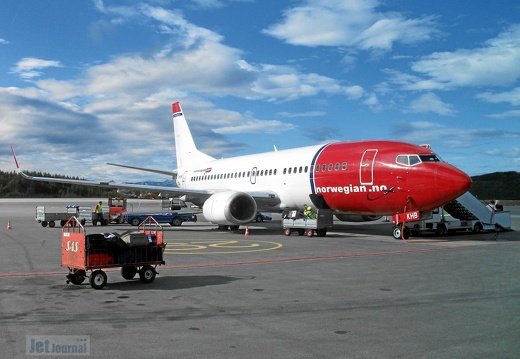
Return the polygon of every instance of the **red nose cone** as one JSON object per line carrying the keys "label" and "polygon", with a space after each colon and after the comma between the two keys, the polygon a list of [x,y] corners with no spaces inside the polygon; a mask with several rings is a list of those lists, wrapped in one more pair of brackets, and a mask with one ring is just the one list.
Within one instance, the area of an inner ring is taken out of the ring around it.
{"label": "red nose cone", "polygon": [[435,176],[439,193],[438,192],[439,197],[443,199],[444,203],[450,202],[465,193],[471,188],[472,182],[469,176],[460,170],[452,166],[444,164],[435,169]]}

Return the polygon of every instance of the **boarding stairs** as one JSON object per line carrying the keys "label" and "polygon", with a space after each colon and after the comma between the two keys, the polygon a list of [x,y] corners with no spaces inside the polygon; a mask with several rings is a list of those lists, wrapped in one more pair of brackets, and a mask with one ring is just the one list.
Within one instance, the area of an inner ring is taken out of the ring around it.
{"label": "boarding stairs", "polygon": [[493,210],[479,200],[469,192],[467,192],[450,203],[443,206],[444,210],[449,213],[453,217],[462,220],[479,220],[482,224],[484,230],[492,230],[496,229],[509,231],[511,228],[510,211],[501,211]]}

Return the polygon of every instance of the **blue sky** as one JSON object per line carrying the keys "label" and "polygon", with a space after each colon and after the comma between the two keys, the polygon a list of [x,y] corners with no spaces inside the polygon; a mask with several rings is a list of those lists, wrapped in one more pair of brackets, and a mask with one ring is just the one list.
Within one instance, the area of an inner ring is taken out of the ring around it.
{"label": "blue sky", "polygon": [[170,103],[180,101],[199,148],[217,158],[282,149],[340,140],[393,139],[420,144],[427,143],[446,161],[473,175],[499,171],[520,171],[520,5],[514,1],[425,1],[329,0],[283,1],[223,0],[75,1],[5,0],[0,15],[0,170],[15,170],[8,145],[13,144],[23,168],[100,180],[131,181],[141,179],[164,179],[151,174],[141,175],[104,164],[110,162],[164,169],[176,168]]}

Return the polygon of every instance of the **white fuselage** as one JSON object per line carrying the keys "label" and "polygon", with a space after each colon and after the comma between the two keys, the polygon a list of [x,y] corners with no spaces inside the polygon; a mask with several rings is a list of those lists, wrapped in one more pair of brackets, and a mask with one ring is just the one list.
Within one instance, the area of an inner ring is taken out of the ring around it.
{"label": "white fuselage", "polygon": [[182,188],[214,191],[231,189],[237,191],[250,192],[269,192],[276,193],[280,199],[280,208],[297,208],[309,202],[309,194],[311,193],[310,174],[312,159],[323,145],[317,145],[294,149],[275,151],[266,153],[242,156],[225,159],[218,159],[198,164],[194,167],[186,167],[178,169],[177,185]]}

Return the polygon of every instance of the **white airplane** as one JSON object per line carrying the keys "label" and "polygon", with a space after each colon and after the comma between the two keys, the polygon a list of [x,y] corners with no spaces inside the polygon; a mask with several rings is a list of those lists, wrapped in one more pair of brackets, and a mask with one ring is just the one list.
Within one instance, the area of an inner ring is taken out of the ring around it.
{"label": "white airplane", "polygon": [[329,208],[341,220],[374,220],[383,215],[391,215],[416,211],[429,211],[451,201],[466,192],[471,186],[471,179],[462,171],[442,161],[428,147],[393,141],[373,141],[341,142],[220,159],[215,159],[197,149],[179,102],[174,102],[172,106],[177,165],[177,170],[167,171],[117,164],[111,165],[172,176],[178,187],[148,186],[30,176],[21,171],[13,149],[13,154],[18,171],[21,175],[30,180],[88,185],[122,189],[134,189],[160,191],[162,195],[181,196],[183,200],[202,207],[205,219],[224,229],[229,227],[235,229],[252,221],[258,211],[275,212],[301,208],[306,204],[312,204],[314,208]]}

